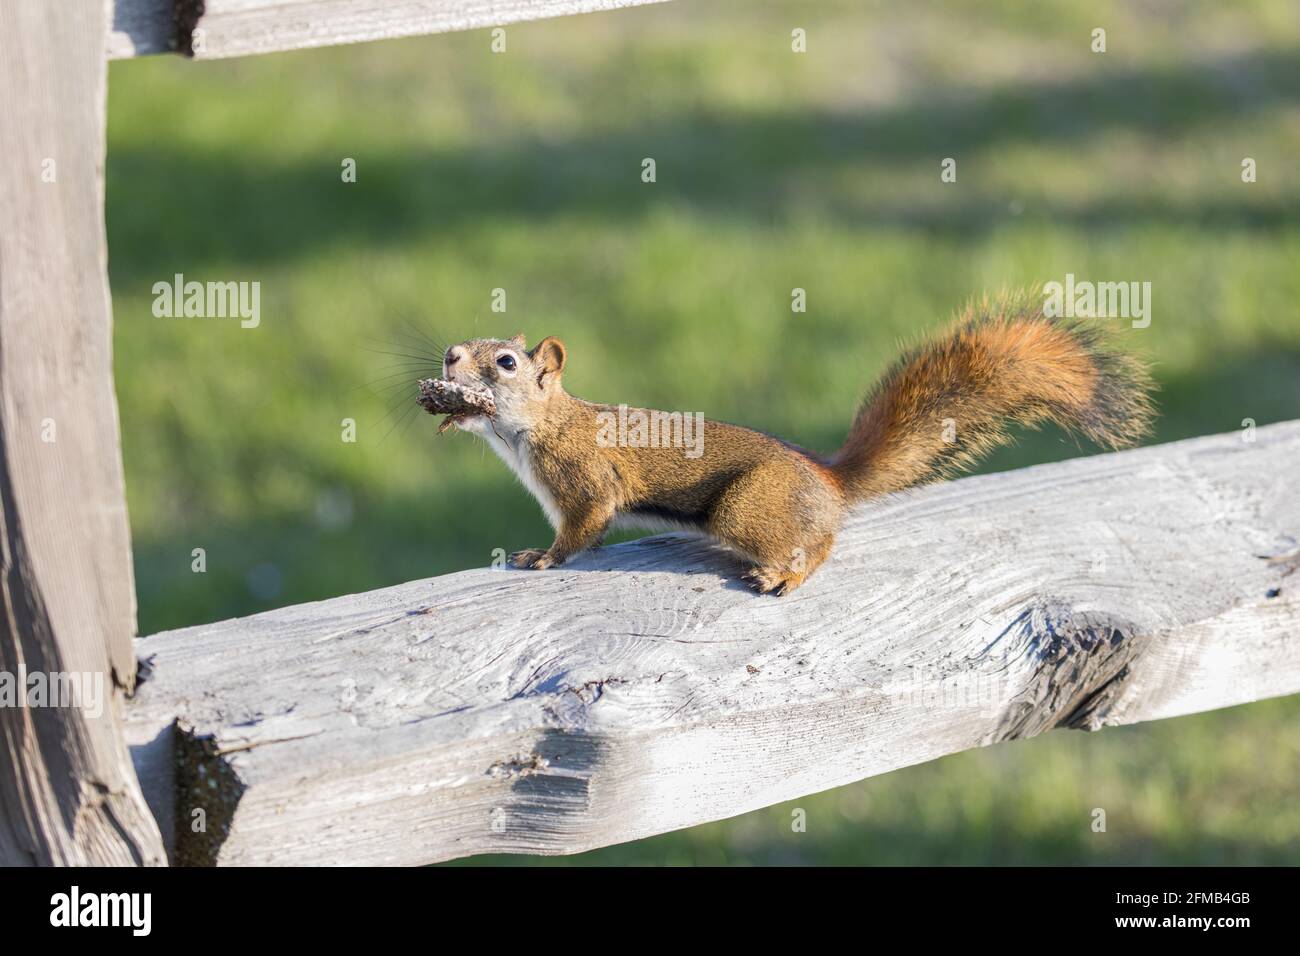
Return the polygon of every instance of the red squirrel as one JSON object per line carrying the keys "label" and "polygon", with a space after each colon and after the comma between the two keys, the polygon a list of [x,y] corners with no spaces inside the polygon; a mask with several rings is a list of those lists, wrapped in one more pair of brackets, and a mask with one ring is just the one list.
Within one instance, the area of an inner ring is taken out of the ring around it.
{"label": "red squirrel", "polygon": [[799,587],[829,556],[837,529],[853,504],[954,475],[1008,439],[1007,426],[1052,422],[1112,449],[1133,444],[1147,432],[1153,415],[1150,375],[1143,363],[1108,346],[1099,325],[1044,316],[1041,304],[1026,294],[968,308],[949,330],[901,356],[867,395],[840,450],[826,457],[750,428],[703,419],[691,451],[669,443],[611,441],[609,426],[621,407],[591,403],[568,394],[561,383],[568,352],[559,338],[547,337],[528,350],[522,335],[506,340],[476,338],[448,348],[443,359],[443,378],[460,385],[491,391],[493,413],[461,413],[450,422],[485,439],[539,502],[557,533],[550,548],[517,551],[508,558],[514,567],[539,570],[553,567],[599,542],[612,525],[687,529],[714,538],[753,562],[745,576],[758,591],[784,595]]}

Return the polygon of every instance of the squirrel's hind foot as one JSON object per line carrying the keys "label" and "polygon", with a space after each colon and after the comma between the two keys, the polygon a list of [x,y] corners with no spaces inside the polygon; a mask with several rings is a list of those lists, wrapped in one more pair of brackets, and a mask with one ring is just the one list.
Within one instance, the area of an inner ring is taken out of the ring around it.
{"label": "squirrel's hind foot", "polygon": [[771,593],[777,596],[783,596],[789,593],[802,584],[807,575],[789,570],[771,567],[755,566],[743,576],[755,590],[761,593]]}
{"label": "squirrel's hind foot", "polygon": [[[788,559],[783,560],[766,557],[766,563],[755,564],[743,577],[760,593],[770,593],[780,596],[786,595],[802,585],[807,579],[829,556],[833,543],[833,536],[828,534],[813,543],[793,548]],[[752,550],[749,552],[751,559],[761,557]]]}

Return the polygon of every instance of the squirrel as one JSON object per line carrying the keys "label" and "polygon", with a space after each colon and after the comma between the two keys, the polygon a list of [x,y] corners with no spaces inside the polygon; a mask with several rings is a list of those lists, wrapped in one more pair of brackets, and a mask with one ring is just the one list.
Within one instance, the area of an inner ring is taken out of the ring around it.
{"label": "squirrel", "polygon": [[1102,328],[1082,321],[1045,316],[1041,305],[1026,293],[968,307],[947,331],[900,356],[867,395],[840,450],[826,457],[750,428],[702,419],[702,444],[693,456],[679,447],[637,447],[631,442],[610,441],[605,425],[625,407],[591,403],[567,394],[562,384],[568,350],[558,338],[546,337],[529,350],[522,334],[509,339],[473,339],[448,348],[443,359],[443,377],[461,385],[487,387],[494,397],[495,414],[456,415],[454,425],[484,438],[539,502],[557,533],[550,548],[521,550],[508,556],[512,567],[539,570],[556,566],[601,541],[610,526],[689,529],[722,543],[753,562],[745,577],[758,592],[785,595],[796,589],[827,559],[846,512],[857,503],[957,474],[1009,439],[1007,426],[1053,423],[1113,449],[1136,443],[1147,431],[1153,417],[1150,376],[1145,364],[1108,346]]}

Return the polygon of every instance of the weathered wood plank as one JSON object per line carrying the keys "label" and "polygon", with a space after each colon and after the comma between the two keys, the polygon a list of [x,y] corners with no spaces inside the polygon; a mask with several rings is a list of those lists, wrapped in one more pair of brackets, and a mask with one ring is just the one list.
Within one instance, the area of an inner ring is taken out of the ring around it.
{"label": "weathered wood plank", "polygon": [[[103,181],[106,69],[103,53],[107,24],[103,0],[16,0],[0,3],[0,287],[0,757],[0,864],[108,864],[164,861],[161,838],[138,787],[118,721],[123,688],[134,683],[134,589],[111,362],[111,318],[107,279]],[[82,706],[69,706],[72,681],[83,690]]]}
{"label": "weathered wood plank", "polygon": [[113,59],[176,50],[198,58],[220,58],[506,25],[517,22],[636,6],[665,0],[201,0],[116,0],[112,32],[106,51]]}
{"label": "weathered wood plank", "polygon": [[549,853],[576,851],[721,818],[961,750],[1064,726],[1088,728],[1167,717],[1300,691],[1300,482],[1300,421],[1258,429],[1254,443],[1230,434],[953,482],[866,507],[851,521],[828,564],[790,598],[753,595],[738,581],[742,565],[702,542],[670,535],[600,550],[562,569],[540,572],[483,569],[151,637],[137,643],[152,670],[127,715],[132,740],[151,741],[176,717],[186,746],[179,819],[204,808],[212,837],[201,840],[181,827],[181,858],[229,863],[422,863],[486,851]]}

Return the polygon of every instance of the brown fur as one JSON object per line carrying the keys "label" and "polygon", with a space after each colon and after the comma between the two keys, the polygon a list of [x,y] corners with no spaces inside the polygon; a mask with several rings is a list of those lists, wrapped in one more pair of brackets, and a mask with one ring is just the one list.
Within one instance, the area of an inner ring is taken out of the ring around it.
{"label": "brown fur", "polygon": [[[1106,349],[1098,327],[1046,318],[1029,294],[968,310],[950,332],[902,357],[867,398],[841,451],[828,460],[762,433],[734,425],[705,420],[702,456],[692,459],[679,447],[601,446],[599,413],[618,410],[571,397],[560,384],[567,356],[563,343],[549,337],[527,352],[521,335],[511,340],[471,340],[449,350],[443,373],[455,382],[487,384],[496,399],[497,415],[457,423],[484,437],[540,499],[558,530],[551,548],[520,551],[510,556],[516,567],[540,569],[556,565],[600,541],[616,517],[641,525],[666,523],[703,532],[753,559],[748,577],[760,591],[782,594],[795,589],[827,558],[846,509],[855,502],[954,474],[1008,438],[1007,424],[1035,425],[1048,420],[1112,448],[1134,443],[1150,423],[1149,378],[1140,362]],[[507,353],[516,364],[513,375],[497,363]]]}

